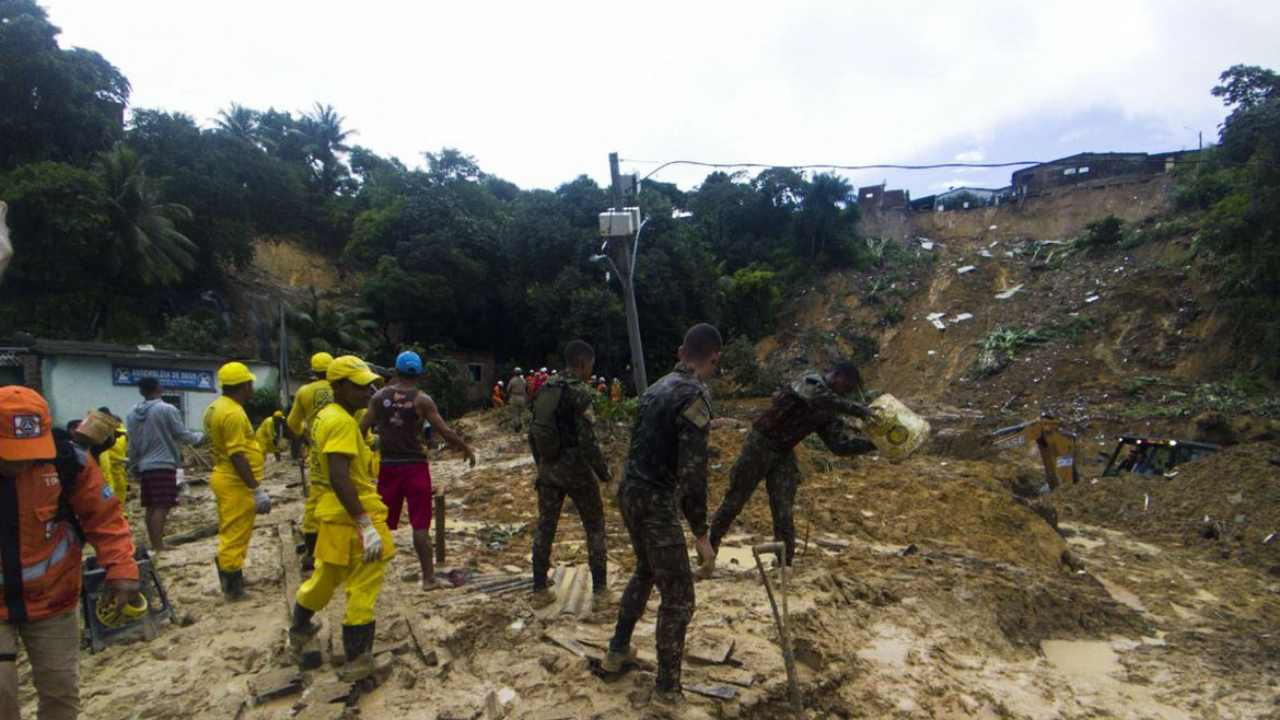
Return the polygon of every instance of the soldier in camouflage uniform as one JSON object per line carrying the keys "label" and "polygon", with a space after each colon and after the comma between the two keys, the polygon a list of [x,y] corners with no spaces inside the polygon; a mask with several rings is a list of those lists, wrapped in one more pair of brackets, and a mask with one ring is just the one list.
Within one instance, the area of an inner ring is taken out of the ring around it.
{"label": "soldier in camouflage uniform", "polygon": [[[537,490],[539,515],[532,553],[534,595],[532,605],[543,608],[555,601],[555,594],[547,585],[551,551],[565,497],[571,498],[582,521],[586,535],[593,590],[593,602],[598,606],[605,601],[607,582],[604,510],[597,481],[604,483],[611,482],[612,476],[595,437],[591,393],[580,378],[590,375],[594,362],[594,350],[585,342],[576,339],[568,344],[565,352],[566,370],[550,379],[544,384],[534,405],[534,426],[528,437],[537,467]],[[538,432],[543,428],[555,434],[556,457],[544,457]]]}
{"label": "soldier in camouflage uniform", "polygon": [[655,583],[661,596],[656,631],[658,668],[654,698],[663,704],[682,705],[681,672],[686,630],[694,612],[694,587],[684,534],[677,511],[678,502],[696,539],[695,544],[704,567],[714,563],[714,553],[707,534],[707,478],[709,429],[712,416],[710,395],[704,383],[719,362],[721,338],[716,328],[702,323],[689,330],[679,351],[679,365],[644,393],[634,424],[624,476],[616,498],[636,556],[636,568],[621,598],[617,623],[604,664],[605,671],[615,672],[636,655],[629,642]]}
{"label": "soldier in camouflage uniform", "polygon": [[861,436],[846,436],[843,416],[867,418],[872,416],[872,410],[844,398],[861,387],[860,373],[852,363],[840,362],[824,376],[812,372],[775,394],[769,409],[755,421],[731,470],[729,487],[711,525],[710,540],[716,549],[733,522],[740,513],[761,479],[765,479],[773,521],[774,539],[786,543],[786,564],[791,565],[796,543],[793,510],[796,492],[801,479],[793,447],[814,431],[832,452],[843,456],[863,454],[876,449],[871,441]]}

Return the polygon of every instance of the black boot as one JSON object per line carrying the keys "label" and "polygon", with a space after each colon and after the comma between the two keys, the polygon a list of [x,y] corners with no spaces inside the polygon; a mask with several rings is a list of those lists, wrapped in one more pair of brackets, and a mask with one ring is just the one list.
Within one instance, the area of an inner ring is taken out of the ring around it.
{"label": "black boot", "polygon": [[318,537],[318,533],[304,533],[303,538],[304,539],[305,551],[301,560],[301,570],[303,574],[311,573],[314,569],[314,555]]}
{"label": "black boot", "polygon": [[295,603],[292,619],[292,623],[289,629],[289,639],[292,646],[296,649],[300,649],[317,635],[322,626],[321,620],[313,620],[315,612]]}
{"label": "black boot", "polygon": [[342,627],[343,642],[346,664],[339,673],[340,680],[344,682],[357,682],[369,676],[374,672],[373,649],[375,636],[376,622],[371,622],[363,625]]}
{"label": "black boot", "polygon": [[247,594],[245,589],[243,572],[239,570],[224,573],[226,580],[226,584],[224,587],[224,596],[226,600],[233,602],[241,601],[247,599]]}
{"label": "black boot", "polygon": [[217,560],[215,558],[215,567],[217,571],[221,591],[226,599],[228,595],[229,591],[229,585],[228,574],[222,570]]}

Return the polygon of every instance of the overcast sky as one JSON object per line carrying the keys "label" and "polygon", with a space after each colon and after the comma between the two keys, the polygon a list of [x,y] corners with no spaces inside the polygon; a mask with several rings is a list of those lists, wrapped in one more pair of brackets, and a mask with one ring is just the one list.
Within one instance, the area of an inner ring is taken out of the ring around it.
{"label": "overcast sky", "polygon": [[[1148,151],[1196,148],[1198,131],[1211,141],[1226,111],[1208,92],[1223,69],[1240,62],[1280,70],[1280,3],[1261,0],[1072,0],[896,3],[776,1],[529,2],[307,1],[41,0],[62,32],[61,45],[97,49],[131,79],[134,106],[183,111],[207,125],[231,100],[253,108],[307,109],[316,101],[334,105],[357,133],[354,142],[417,166],[422,152],[451,146],[476,157],[483,169],[526,187],[552,188],[583,173],[607,183],[610,150],[627,160],[846,164],[1048,160],[1081,151]],[[919,196],[957,185],[1007,185],[1009,170],[845,173],[858,186],[886,180]],[[688,188],[700,182],[708,170],[672,168],[655,177]],[[624,169],[647,173],[654,165],[624,162]]]}

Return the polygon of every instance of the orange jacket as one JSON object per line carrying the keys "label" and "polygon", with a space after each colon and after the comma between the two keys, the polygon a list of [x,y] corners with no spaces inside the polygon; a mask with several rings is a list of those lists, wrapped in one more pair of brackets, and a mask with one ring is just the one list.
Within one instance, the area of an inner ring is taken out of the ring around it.
{"label": "orange jacket", "polygon": [[[76,608],[81,590],[81,544],[68,521],[58,518],[62,486],[53,463],[35,463],[16,477],[0,477],[0,588],[4,597],[0,607],[0,621],[15,622],[40,620]],[[139,576],[128,524],[123,515],[120,499],[115,496],[97,464],[85,452],[77,451],[80,467],[68,505],[95,550],[100,566],[106,569],[106,579],[138,580]]]}

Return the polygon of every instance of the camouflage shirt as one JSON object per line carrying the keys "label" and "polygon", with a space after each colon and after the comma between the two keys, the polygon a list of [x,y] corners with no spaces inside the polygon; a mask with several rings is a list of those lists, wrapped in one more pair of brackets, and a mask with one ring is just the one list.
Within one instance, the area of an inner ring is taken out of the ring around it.
{"label": "camouflage shirt", "polygon": [[625,473],[629,482],[637,482],[660,492],[673,492],[679,495],[684,513],[695,536],[707,533],[707,509],[708,441],[712,412],[710,392],[688,364],[681,363],[644,393],[633,426]]}
{"label": "camouflage shirt", "polygon": [[773,443],[778,450],[789,450],[811,433],[818,431],[827,444],[832,445],[828,438],[838,436],[842,425],[836,418],[842,414],[861,418],[868,416],[868,410],[863,406],[842,398],[828,386],[824,378],[819,373],[808,373],[787,388],[774,394],[770,408],[753,423],[753,428]]}

